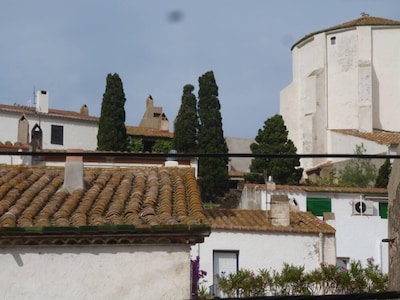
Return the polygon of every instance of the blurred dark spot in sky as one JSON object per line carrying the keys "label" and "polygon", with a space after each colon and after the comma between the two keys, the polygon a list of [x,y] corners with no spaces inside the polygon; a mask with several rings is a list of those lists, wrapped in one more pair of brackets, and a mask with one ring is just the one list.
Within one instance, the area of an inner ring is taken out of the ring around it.
{"label": "blurred dark spot in sky", "polygon": [[167,18],[169,22],[178,22],[182,21],[182,20],[184,16],[183,12],[179,10],[174,10],[168,13],[168,18]]}

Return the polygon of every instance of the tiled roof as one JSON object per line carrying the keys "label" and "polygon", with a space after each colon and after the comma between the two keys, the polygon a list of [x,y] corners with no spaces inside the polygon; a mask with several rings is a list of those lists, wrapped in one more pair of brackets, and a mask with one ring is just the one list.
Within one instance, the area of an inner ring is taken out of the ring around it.
{"label": "tiled roof", "polygon": [[[70,111],[66,110],[50,109],[49,107],[48,113],[41,113],[41,115],[58,116],[56,117],[69,118],[78,119],[92,121],[98,121],[98,118],[93,116],[86,115],[79,112]],[[10,105],[0,104],[0,110],[20,113],[24,113],[35,114],[36,108],[32,106],[27,106],[13,105],[15,106]]]}
{"label": "tiled roof", "polygon": [[394,144],[400,144],[400,133],[396,132],[377,131],[371,132],[361,132],[357,130],[343,129],[339,130],[332,130],[333,132],[342,133],[340,134],[350,135],[362,138],[368,140],[373,141],[377,143],[385,145]]}
{"label": "tiled roof", "polygon": [[165,130],[158,130],[153,128],[145,127],[130,126],[126,126],[128,136],[129,135],[139,136],[154,137],[162,137],[173,138],[173,133]]}
{"label": "tiled roof", "polygon": [[292,49],[298,44],[310,37],[317,34],[330,31],[358,26],[400,26],[400,21],[393,20],[382,18],[370,16],[367,14],[360,18],[353,20],[321,30],[316,31],[306,35],[294,44],[291,49]]}
{"label": "tiled roof", "polygon": [[[330,193],[328,192],[335,193],[349,193],[370,194],[374,194],[387,195],[387,189],[385,188],[365,187],[367,188],[353,187],[340,187],[332,186],[334,187],[324,186],[310,186],[302,185],[298,186],[294,185],[276,185],[276,191],[299,192],[323,192]],[[264,184],[245,184],[246,187],[252,188],[256,187],[260,189],[265,190],[266,188]]]}
{"label": "tiled roof", "polygon": [[189,243],[202,242],[205,235],[209,235],[209,226],[203,210],[198,187],[193,170],[189,168],[144,168],[84,168],[84,189],[77,189],[70,194],[63,186],[64,178],[64,168],[25,166],[12,166],[0,165],[0,244],[46,244],[58,243],[62,244],[99,243],[148,243],[152,242],[175,243]]}
{"label": "tiled roof", "polygon": [[303,233],[318,233],[333,234],[335,233],[335,229],[309,212],[290,212],[290,226],[276,226],[272,225],[271,220],[267,216],[267,212],[263,210],[224,209],[205,209],[206,216],[210,219],[212,229],[222,230],[243,231],[268,232],[280,232]]}

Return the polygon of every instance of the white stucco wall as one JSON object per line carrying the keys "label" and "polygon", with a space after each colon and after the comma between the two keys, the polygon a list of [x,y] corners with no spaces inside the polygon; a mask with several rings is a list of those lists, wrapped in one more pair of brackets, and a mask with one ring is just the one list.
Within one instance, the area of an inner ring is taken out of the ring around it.
{"label": "white stucco wall", "polygon": [[[31,137],[31,132],[36,123],[40,124],[43,134],[43,149],[67,149],[76,148],[88,150],[95,150],[97,146],[97,133],[98,129],[97,122],[85,120],[61,118],[49,115],[44,115],[30,114],[24,114],[29,122],[29,137]],[[23,113],[8,112],[0,111],[0,124],[1,128],[7,128],[7,130],[2,130],[0,133],[0,141],[3,142],[9,141],[13,143],[17,142],[18,128],[18,121],[22,114]],[[63,138],[63,145],[51,144],[51,125],[58,125],[64,127]]]}
{"label": "white stucco wall", "polygon": [[[352,208],[353,202],[360,199],[360,194],[332,193],[296,193],[285,191],[276,191],[275,194],[287,194],[290,199],[295,199],[298,204],[301,211],[307,211],[307,197],[331,198],[331,210],[335,215],[335,220],[330,220],[326,222],[336,229],[336,255],[339,257],[347,257],[351,260],[360,260],[365,266],[367,258],[373,257],[375,261],[381,268],[383,272],[388,272],[388,254],[387,243],[382,243],[382,239],[387,237],[388,233],[388,224],[387,219],[382,219],[379,215],[379,204],[378,199],[373,199],[374,214],[370,216],[365,215],[361,216],[352,214]],[[269,201],[271,192],[268,192],[267,198],[267,202]]]}
{"label": "white stucco wall", "polygon": [[3,299],[123,299],[190,299],[190,270],[189,245],[136,245],[134,246],[78,246],[47,247],[41,246],[0,248],[0,288]]}
{"label": "white stucco wall", "polygon": [[[319,33],[296,45],[292,50],[293,77],[291,83],[281,91],[280,113],[283,117],[289,132],[289,137],[294,143],[297,148],[297,153],[305,154],[342,153],[353,153],[354,147],[350,152],[345,149],[347,145],[336,141],[334,135],[326,134],[329,129],[351,129],[370,132],[374,129],[378,129],[390,131],[398,131],[400,127],[400,120],[395,113],[400,110],[400,89],[396,78],[400,78],[400,54],[396,49],[400,49],[400,28],[372,26],[359,26],[339,30]],[[313,167],[323,162],[321,159],[312,158],[301,161],[301,166],[305,169]],[[381,152],[367,152],[372,154]],[[334,43],[330,41],[334,37]]]}
{"label": "white stucco wall", "polygon": [[[252,232],[247,231],[239,232],[230,231],[212,230],[211,235],[205,239],[204,243],[192,246],[191,257],[200,256],[200,269],[207,271],[206,282],[204,285],[208,287],[212,285],[215,277],[213,273],[213,251],[238,251],[238,267],[255,271],[255,272],[262,268],[280,271],[284,262],[298,266],[304,266],[307,271],[317,268],[322,259],[320,250],[321,244],[321,240],[318,234],[311,235],[311,234],[296,233]],[[335,238],[331,235],[323,237],[324,261],[333,265],[336,259],[335,248]]]}
{"label": "white stucco wall", "polygon": [[375,128],[391,131],[399,131],[400,125],[400,120],[397,113],[400,109],[400,88],[398,79],[400,76],[400,54],[398,50],[400,47],[400,28],[387,28],[383,29],[376,29],[372,30],[373,47],[372,51],[373,69],[373,76],[374,84],[373,88],[374,106],[374,119],[373,123]]}

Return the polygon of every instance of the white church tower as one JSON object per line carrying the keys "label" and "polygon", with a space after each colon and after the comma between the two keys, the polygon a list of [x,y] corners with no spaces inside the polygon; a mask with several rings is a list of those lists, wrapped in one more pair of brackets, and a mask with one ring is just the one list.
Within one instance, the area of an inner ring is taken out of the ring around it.
{"label": "white church tower", "polygon": [[[400,133],[400,22],[362,14],[362,17],[327,29],[317,31],[307,35],[292,45],[293,81],[281,91],[280,102],[280,111],[289,132],[289,138],[296,144],[298,154],[353,153],[356,144],[360,144],[363,138],[354,139],[359,135],[380,132],[394,134]],[[326,158],[302,159],[302,167],[306,170],[327,162]],[[387,151],[388,145],[378,144],[366,152],[381,153]],[[344,136],[352,134],[353,143],[349,143]]]}

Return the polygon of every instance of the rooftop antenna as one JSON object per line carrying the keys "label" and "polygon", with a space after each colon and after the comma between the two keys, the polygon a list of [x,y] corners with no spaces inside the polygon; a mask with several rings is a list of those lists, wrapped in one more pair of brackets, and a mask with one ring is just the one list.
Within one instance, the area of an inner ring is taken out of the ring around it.
{"label": "rooftop antenna", "polygon": [[39,113],[36,107],[37,103],[36,89],[34,85],[33,90],[33,95],[35,110],[35,114],[39,115],[38,116],[39,128],[41,125],[41,114],[39,110]]}
{"label": "rooftop antenna", "polygon": [[33,103],[35,106],[36,104],[36,90],[34,85],[33,90],[33,100],[34,98]]}

